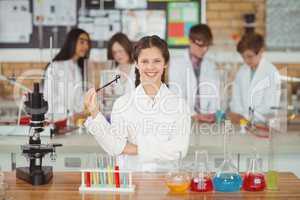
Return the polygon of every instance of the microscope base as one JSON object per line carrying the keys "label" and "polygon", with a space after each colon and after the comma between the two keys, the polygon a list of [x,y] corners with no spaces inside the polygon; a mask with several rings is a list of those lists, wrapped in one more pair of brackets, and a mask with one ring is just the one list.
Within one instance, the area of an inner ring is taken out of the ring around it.
{"label": "microscope base", "polygon": [[29,171],[29,167],[20,167],[16,169],[16,177],[25,181],[33,185],[41,185],[49,183],[53,176],[52,167],[50,166],[43,166],[42,169],[42,171],[38,171],[38,170],[31,172]]}

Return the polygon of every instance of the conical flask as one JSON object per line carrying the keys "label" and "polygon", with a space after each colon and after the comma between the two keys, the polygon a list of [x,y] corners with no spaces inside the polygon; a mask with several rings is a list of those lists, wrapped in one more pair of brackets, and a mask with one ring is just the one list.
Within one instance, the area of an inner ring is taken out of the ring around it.
{"label": "conical flask", "polygon": [[197,192],[203,192],[212,191],[213,189],[213,185],[208,166],[208,155],[207,151],[195,151],[195,158],[194,162],[195,170],[193,174],[193,177],[191,181],[191,190]]}
{"label": "conical flask", "polygon": [[247,172],[245,174],[243,180],[243,189],[247,191],[262,191],[264,190],[266,186],[265,177],[264,173],[262,173],[262,161],[259,157],[257,153],[256,153],[255,157],[250,159],[250,160]]}
{"label": "conical flask", "polygon": [[190,185],[190,177],[187,172],[183,171],[182,168],[182,154],[180,151],[179,155],[179,159],[178,160],[176,169],[171,171],[167,173],[166,178],[166,184],[170,191],[176,193],[183,193],[187,191]]}
{"label": "conical flask", "polygon": [[242,180],[240,175],[239,174],[237,169],[233,163],[231,158],[227,150],[227,147],[229,140],[227,140],[232,130],[232,125],[230,121],[229,120],[225,120],[225,124],[223,130],[224,133],[223,138],[224,156],[224,160],[217,171],[217,172],[213,179],[214,188],[216,191],[225,192],[230,192],[239,191],[241,187],[242,183]]}

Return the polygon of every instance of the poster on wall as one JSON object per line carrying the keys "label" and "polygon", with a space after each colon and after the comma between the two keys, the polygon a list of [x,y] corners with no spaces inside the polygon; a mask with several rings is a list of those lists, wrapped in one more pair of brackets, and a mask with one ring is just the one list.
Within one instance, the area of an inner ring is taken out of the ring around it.
{"label": "poster on wall", "polygon": [[146,9],[147,7],[147,0],[115,0],[115,8],[120,9]]}
{"label": "poster on wall", "polygon": [[122,12],[122,22],[123,32],[128,35],[128,36],[131,40],[136,41],[145,36],[150,35],[157,35],[160,37],[165,39],[166,31],[166,14],[164,10],[128,10]]}
{"label": "poster on wall", "polygon": [[34,0],[33,3],[33,17],[34,15],[33,21],[34,25],[39,26],[37,25],[52,26],[72,26],[76,25],[76,11],[77,1],[75,0]]}
{"label": "poster on wall", "polygon": [[85,30],[90,34],[91,40],[96,41],[105,41],[109,40],[112,35],[117,32],[121,31],[121,15],[119,10],[98,10],[95,9],[91,10],[87,10],[87,14],[86,12],[84,16],[79,14],[78,23],[78,27],[83,29]]}
{"label": "poster on wall", "polygon": [[32,34],[32,16],[30,12],[29,0],[17,0],[13,1],[9,0],[1,0],[0,3],[0,43],[29,43],[30,39],[30,35]]}
{"label": "poster on wall", "polygon": [[188,34],[191,27],[196,24],[200,23],[200,7],[199,2],[172,2],[168,3],[168,26],[167,24],[168,29],[167,40],[169,45],[172,46],[184,46],[188,44]]}
{"label": "poster on wall", "polygon": [[149,0],[147,1],[150,2],[177,2],[175,1],[179,2],[180,1],[180,2],[187,1],[187,2],[192,0]]}

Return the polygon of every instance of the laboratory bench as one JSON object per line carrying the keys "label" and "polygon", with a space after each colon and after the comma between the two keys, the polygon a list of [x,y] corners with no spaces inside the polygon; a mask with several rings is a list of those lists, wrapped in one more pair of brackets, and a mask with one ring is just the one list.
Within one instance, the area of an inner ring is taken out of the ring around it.
{"label": "laboratory bench", "polygon": [[185,199],[300,199],[300,180],[293,173],[285,172],[279,173],[278,190],[274,191],[248,192],[242,190],[238,192],[225,193],[219,192],[210,192],[200,193],[187,191],[186,193],[182,194],[170,193],[164,182],[165,173],[133,173],[133,184],[136,185],[135,192],[131,193],[113,193],[109,192],[95,193],[80,193],[78,189],[80,185],[80,172],[55,172],[52,180],[49,184],[40,186],[32,186],[25,182],[17,179],[14,172],[8,172],[4,174],[7,186],[6,193],[6,198],[13,200],[40,200],[44,199],[51,200],[58,200],[70,199],[75,200],[79,199],[83,200],[110,199],[118,199],[122,200],[129,199],[180,199],[180,200]]}
{"label": "laboratory bench", "polygon": [[[104,153],[103,149],[99,146],[93,136],[82,130],[81,132],[76,130],[64,135],[55,136],[51,139],[48,137],[41,137],[43,143],[60,143],[64,146],[56,148],[56,161],[52,162],[48,155],[43,160],[44,165],[52,165],[55,171],[76,171],[80,170],[82,162],[90,153]],[[241,134],[238,132],[230,137],[228,143],[228,148],[232,155],[233,161],[241,172],[246,171],[250,159],[254,154],[254,148],[260,156],[262,160],[263,170],[267,171],[268,167],[269,139],[258,137],[252,134]],[[300,132],[295,130],[282,134],[276,135],[273,140],[274,152],[274,166],[276,170],[293,172],[296,176],[300,177]],[[194,157],[195,150],[207,150],[209,155],[209,165],[212,171],[216,171],[218,167],[223,161],[223,135],[202,131],[198,128],[192,130],[190,141],[190,145],[188,154],[184,160],[184,167],[189,170],[193,168],[192,164]],[[1,166],[4,171],[10,171],[19,166],[27,166],[28,162],[22,154],[20,146],[28,143],[28,138],[26,135],[22,136],[0,136],[0,152]],[[210,128],[212,125],[208,125]]]}

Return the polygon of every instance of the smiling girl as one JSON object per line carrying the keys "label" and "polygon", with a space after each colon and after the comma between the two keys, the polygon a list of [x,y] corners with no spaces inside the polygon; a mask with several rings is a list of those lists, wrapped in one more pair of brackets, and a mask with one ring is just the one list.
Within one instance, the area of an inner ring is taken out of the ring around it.
{"label": "smiling girl", "polygon": [[139,74],[137,78],[138,85],[135,90],[120,97],[114,104],[111,117],[111,124],[108,123],[100,111],[97,100],[94,87],[88,91],[85,97],[85,105],[91,114],[85,124],[88,131],[92,134],[103,149],[110,155],[118,155],[124,166],[119,166],[141,171],[157,171],[158,162],[178,159],[180,152],[185,155],[188,149],[190,132],[190,115],[188,107],[183,99],[172,93],[162,81],[163,74],[168,65],[169,59],[169,52],[166,42],[157,36],[148,36],[141,39],[136,45],[134,49],[134,58]]}

